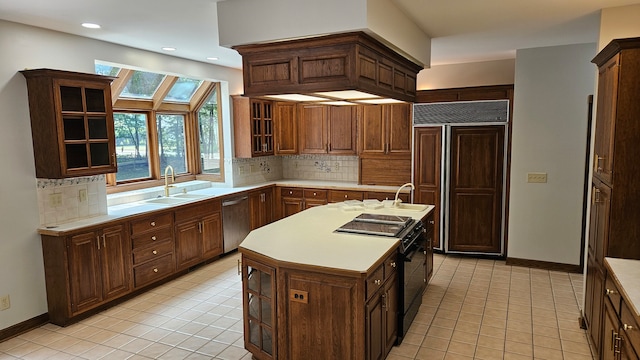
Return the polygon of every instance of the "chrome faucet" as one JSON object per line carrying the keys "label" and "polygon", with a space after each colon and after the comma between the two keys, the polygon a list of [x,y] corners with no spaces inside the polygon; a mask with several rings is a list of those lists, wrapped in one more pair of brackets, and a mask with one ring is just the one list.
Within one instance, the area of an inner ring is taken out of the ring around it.
{"label": "chrome faucet", "polygon": [[164,192],[165,190],[165,197],[168,197],[169,195],[169,188],[174,186],[168,184],[168,175],[169,169],[171,172],[171,177],[172,183],[175,183],[174,169],[173,168],[171,165],[168,165],[165,169],[164,173],[165,181]]}
{"label": "chrome faucet", "polygon": [[405,187],[410,186],[412,190],[415,190],[415,186],[411,183],[407,183],[403,185],[397,190],[393,204],[394,207],[397,207],[402,201],[403,200],[399,199],[399,194],[401,190]]}

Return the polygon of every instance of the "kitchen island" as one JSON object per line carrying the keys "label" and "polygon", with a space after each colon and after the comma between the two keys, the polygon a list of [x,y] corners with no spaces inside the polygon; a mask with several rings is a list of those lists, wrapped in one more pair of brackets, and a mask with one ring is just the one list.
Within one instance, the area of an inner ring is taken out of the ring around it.
{"label": "kitchen island", "polygon": [[[361,210],[346,210],[337,203],[311,208],[251,232],[239,247],[242,257],[242,270],[245,346],[256,359],[299,359],[311,357],[321,359],[384,359],[396,341],[398,328],[397,315],[399,282],[397,264],[400,238],[335,232],[340,227],[362,213],[405,216],[421,221],[429,228],[433,206],[425,206],[421,209],[407,210],[389,207]],[[428,272],[423,265],[425,280]]]}

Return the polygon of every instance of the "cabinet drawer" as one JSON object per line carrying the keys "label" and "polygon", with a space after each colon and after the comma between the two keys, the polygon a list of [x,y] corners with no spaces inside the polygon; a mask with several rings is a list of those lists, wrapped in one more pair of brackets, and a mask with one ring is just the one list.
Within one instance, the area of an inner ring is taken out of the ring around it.
{"label": "cabinet drawer", "polygon": [[303,198],[303,189],[297,188],[282,188],[281,191],[281,197],[286,197]]}
{"label": "cabinet drawer", "polygon": [[173,242],[169,240],[170,241],[165,241],[146,247],[134,249],[132,253],[133,257],[133,264],[134,266],[156,258],[159,258],[167,254],[174,253]]}
{"label": "cabinet drawer", "polygon": [[304,189],[304,198],[307,199],[327,199],[327,190],[313,189]]}
{"label": "cabinet drawer", "polygon": [[132,245],[133,249],[141,248],[154,243],[159,243],[164,241],[168,241],[172,239],[172,231],[171,227],[164,227],[159,229],[154,229],[145,233],[138,235],[132,236]]}
{"label": "cabinet drawer", "polygon": [[[385,260],[384,265],[384,281],[388,280],[388,279],[397,274],[396,270],[397,268],[398,262],[397,264],[398,258],[396,253],[394,253]],[[396,280],[391,280],[394,281]]]}
{"label": "cabinet drawer", "polygon": [[363,200],[364,196],[363,192],[359,191],[341,190],[331,190],[329,194],[329,202],[339,202],[349,200]]}
{"label": "cabinet drawer", "polygon": [[636,351],[636,352],[640,351],[640,331],[636,318],[625,302],[626,301],[622,301],[621,310],[621,317],[622,326],[627,336],[628,340]]}
{"label": "cabinet drawer", "polygon": [[613,307],[615,311],[616,315],[620,316],[621,312],[621,296],[614,282],[610,276],[607,276],[606,279],[605,291],[605,295],[609,298]]}
{"label": "cabinet drawer", "polygon": [[131,227],[132,235],[134,235],[147,231],[165,226],[170,226],[172,223],[172,213],[165,213],[163,214],[158,214],[136,221],[132,221]]}
{"label": "cabinet drawer", "polygon": [[207,201],[180,209],[175,212],[175,221],[178,222],[186,221],[199,218],[212,213],[221,211],[221,200],[214,200],[212,201]]}
{"label": "cabinet drawer", "polygon": [[384,282],[384,264],[382,264],[376,268],[371,275],[367,277],[366,282],[366,298],[369,299],[375,292],[379,290]]}
{"label": "cabinet drawer", "polygon": [[173,254],[168,254],[158,259],[136,267],[133,269],[134,273],[134,287],[140,287],[173,274],[175,268],[175,264]]}

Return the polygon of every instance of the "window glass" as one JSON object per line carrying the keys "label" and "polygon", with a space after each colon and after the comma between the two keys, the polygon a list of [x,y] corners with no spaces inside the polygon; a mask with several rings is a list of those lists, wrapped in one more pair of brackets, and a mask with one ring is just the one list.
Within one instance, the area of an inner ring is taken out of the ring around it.
{"label": "window glass", "polygon": [[165,74],[160,74],[141,71],[134,71],[131,78],[126,85],[121,94],[122,97],[151,99],[164,78],[165,78]]}
{"label": "window glass", "polygon": [[97,64],[95,64],[95,73],[100,75],[109,76],[117,76],[120,70],[120,68],[107,65]]}
{"label": "window glass", "polygon": [[157,114],[158,147],[160,163],[160,166],[163,176],[166,166],[171,165],[175,174],[183,173],[187,173],[186,159],[185,136],[184,116],[179,114]]}
{"label": "window glass", "polygon": [[165,97],[163,101],[180,102],[186,103],[190,101],[193,95],[196,90],[200,85],[203,81],[188,78],[180,77],[175,83]]}
{"label": "window glass", "polygon": [[150,171],[148,151],[148,142],[147,119],[146,114],[138,113],[114,113],[114,124],[116,139],[116,153],[118,168],[116,179],[119,182],[135,179],[149,178],[151,176]]}
{"label": "window glass", "polygon": [[220,174],[220,162],[219,125],[217,94],[216,88],[207,99],[203,106],[198,110],[198,126],[200,145],[200,152],[202,173],[209,174]]}

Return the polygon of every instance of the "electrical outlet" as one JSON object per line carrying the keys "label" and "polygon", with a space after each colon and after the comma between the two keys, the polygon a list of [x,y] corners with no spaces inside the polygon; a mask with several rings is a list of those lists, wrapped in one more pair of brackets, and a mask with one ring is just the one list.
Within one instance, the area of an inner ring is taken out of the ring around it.
{"label": "electrical outlet", "polygon": [[334,165],[334,169],[335,171],[339,171],[340,167],[340,163],[339,162],[335,162]]}
{"label": "electrical outlet", "polygon": [[54,193],[49,195],[49,202],[50,206],[54,207],[58,207],[62,205],[62,193]]}
{"label": "electrical outlet", "polygon": [[527,182],[530,183],[546,183],[547,181],[547,173],[527,173]]}
{"label": "electrical outlet", "polygon": [[81,203],[83,203],[87,201],[87,189],[79,189],[78,194],[78,201]]}
{"label": "electrical outlet", "polygon": [[9,295],[5,295],[5,296],[0,297],[0,311],[9,309],[10,307],[10,299]]}

